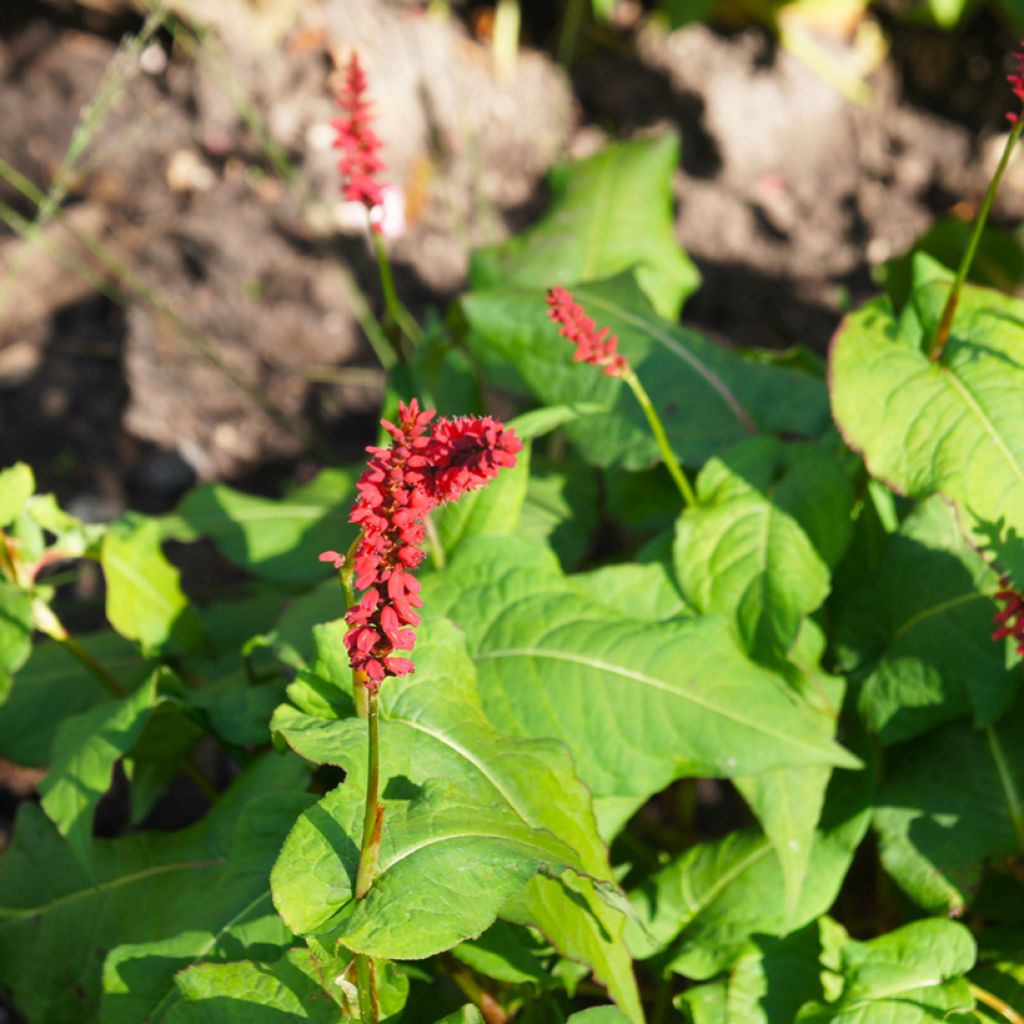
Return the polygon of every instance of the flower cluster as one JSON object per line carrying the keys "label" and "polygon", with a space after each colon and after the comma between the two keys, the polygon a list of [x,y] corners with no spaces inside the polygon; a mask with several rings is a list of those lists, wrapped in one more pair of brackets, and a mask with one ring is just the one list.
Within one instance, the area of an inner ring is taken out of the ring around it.
{"label": "flower cluster", "polygon": [[994,620],[1000,626],[993,634],[992,640],[999,641],[1011,636],[1017,643],[1016,653],[1024,656],[1024,597],[1012,587],[1008,576],[1003,576],[1000,581],[1002,589],[994,596],[1005,606],[995,615]]}
{"label": "flower cluster", "polygon": [[576,346],[574,357],[576,361],[586,362],[604,369],[605,374],[612,376],[622,376],[628,366],[626,359],[617,352],[618,338],[606,327],[599,331],[594,321],[587,317],[582,307],[575,302],[570,292],[562,287],[552,287],[547,294],[547,302],[549,306],[549,317],[561,326],[560,334]]}
{"label": "flower cluster", "polygon": [[361,203],[369,210],[380,207],[384,200],[384,186],[376,177],[385,167],[379,155],[382,145],[371,124],[371,106],[366,96],[367,88],[366,76],[357,54],[353,53],[345,69],[343,86],[338,101],[344,115],[331,122],[337,133],[333,146],[342,150],[339,167],[342,177],[342,193],[347,200]]}
{"label": "flower cluster", "polygon": [[514,431],[488,417],[441,419],[428,431],[434,410],[421,411],[415,399],[407,406],[400,403],[398,425],[382,422],[393,440],[389,448],[371,447],[367,468],[357,485],[358,499],[349,520],[362,529],[352,566],[355,589],[365,592],[345,616],[349,627],[345,640],[352,668],[366,673],[369,688],[376,689],[386,676],[401,676],[414,671],[412,661],[398,653],[412,650],[415,626],[419,624],[420,583],[412,574],[424,558],[425,519],[431,510],[491,481],[503,467],[512,467],[522,446]]}
{"label": "flower cluster", "polygon": [[[1011,87],[1014,94],[1020,102],[1024,105],[1024,43],[1022,43],[1022,50],[1014,55],[1016,66],[1015,71],[1007,75],[1007,80]],[[1007,120],[1012,124],[1016,124],[1019,118],[1018,113],[1007,113]]]}

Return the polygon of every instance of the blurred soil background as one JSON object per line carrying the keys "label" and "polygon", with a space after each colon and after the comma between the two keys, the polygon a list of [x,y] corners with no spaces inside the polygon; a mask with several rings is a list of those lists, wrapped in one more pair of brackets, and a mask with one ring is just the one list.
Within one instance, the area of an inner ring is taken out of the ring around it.
{"label": "blurred soil background", "polygon": [[[678,240],[699,265],[704,283],[682,318],[726,344],[824,349],[843,311],[877,290],[873,269],[903,252],[940,217],[972,215],[1005,138],[1008,90],[1003,77],[1017,40],[1012,26],[984,5],[954,32],[906,20],[900,4],[822,3],[797,26],[829,66],[815,71],[763,23],[735,17],[673,29],[639,0],[618,0],[605,24],[585,15],[577,32],[564,32],[562,3],[522,0],[519,53],[495,63],[493,4],[391,0],[170,0],[155,12],[122,0],[3,0],[0,20],[0,466],[22,459],[78,516],[107,520],[129,507],[164,512],[197,480],[219,480],[266,493],[316,472],[326,450],[339,462],[355,460],[371,436],[384,381],[365,335],[380,304],[374,264],[358,221],[340,201],[329,125],[341,65],[355,46],[367,67],[391,179],[406,191],[408,230],[391,245],[400,291],[418,317],[443,316],[446,302],[465,286],[470,249],[505,237],[543,215],[546,173],[556,161],[596,151],[604,141],[674,129],[684,146],[675,184]],[[1024,211],[1024,167],[1015,167],[1001,193],[995,219],[1013,225]]]}

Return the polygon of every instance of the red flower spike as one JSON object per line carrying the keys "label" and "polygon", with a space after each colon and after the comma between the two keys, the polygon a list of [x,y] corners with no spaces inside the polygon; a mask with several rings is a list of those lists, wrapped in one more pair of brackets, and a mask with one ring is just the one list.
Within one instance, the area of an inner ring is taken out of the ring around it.
{"label": "red flower spike", "polygon": [[1009,637],[1017,642],[1016,653],[1024,656],[1024,596],[1012,588],[1009,578],[1003,575],[1000,582],[1003,589],[996,593],[996,600],[1004,604],[1004,608],[994,616],[994,620],[999,626],[993,634],[992,639],[997,642]]}
{"label": "red flower spike", "polygon": [[375,691],[385,677],[410,674],[414,663],[395,652],[412,650],[415,641],[414,628],[419,623],[420,583],[412,574],[424,559],[425,518],[433,508],[486,484],[501,468],[512,466],[522,446],[514,431],[490,418],[440,419],[428,433],[434,410],[422,410],[414,399],[408,406],[400,403],[398,424],[381,423],[393,440],[389,448],[369,447],[370,460],[357,485],[358,499],[349,519],[363,530],[353,559],[354,587],[365,592],[345,615],[349,628],[344,639],[352,668],[365,672],[369,687]]}
{"label": "red flower spike", "polygon": [[[1007,76],[1007,80],[1014,94],[1019,101],[1024,105],[1024,42],[1021,43],[1022,50],[1014,55],[1016,69]],[[1019,113],[1007,113],[1007,119],[1011,124],[1015,125],[1019,119]]]}
{"label": "red flower spike", "polygon": [[[383,183],[376,178],[385,166],[379,155],[382,145],[371,124],[371,107],[367,97],[367,78],[357,55],[354,51],[344,71],[344,81],[338,102],[344,115],[330,122],[337,133],[333,146],[343,151],[338,165],[342,178],[342,193],[347,200],[363,204],[369,211],[383,204]],[[373,223],[374,230],[379,230],[378,224]]]}
{"label": "red flower spike", "polygon": [[561,325],[560,334],[577,346],[573,359],[603,368],[606,375],[621,377],[628,367],[628,361],[617,352],[618,339],[607,327],[599,331],[594,321],[587,317],[582,307],[574,301],[570,291],[561,287],[553,287],[546,293],[550,319]]}

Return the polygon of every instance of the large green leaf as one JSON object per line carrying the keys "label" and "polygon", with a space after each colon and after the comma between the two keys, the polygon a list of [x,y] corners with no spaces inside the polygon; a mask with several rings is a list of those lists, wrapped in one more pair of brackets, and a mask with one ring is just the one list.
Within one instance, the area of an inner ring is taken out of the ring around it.
{"label": "large green leaf", "polygon": [[[432,778],[444,778],[457,785],[462,796],[484,805],[502,801],[526,826],[549,830],[579,854],[578,866],[593,879],[612,879],[605,848],[597,833],[588,792],[576,777],[568,754],[559,744],[544,740],[511,739],[495,730],[482,714],[473,670],[461,636],[449,622],[427,616],[421,626],[414,655],[417,671],[410,679],[390,681],[381,691],[381,777],[420,786]],[[540,929],[563,955],[588,963],[634,1020],[639,1017],[639,1004],[629,958],[621,940],[623,917],[605,905],[589,880],[567,876],[556,881],[538,876],[501,912]],[[351,772],[361,771],[366,741],[365,723],[357,719],[337,720],[330,705],[311,703],[308,708],[324,718],[283,706],[276,712],[272,726],[297,752],[315,762],[336,764]],[[321,627],[318,644],[323,652],[315,674],[330,673],[331,650],[340,644],[341,627]],[[335,668],[343,680],[350,674],[342,668]]]}
{"label": "large green leaf", "polygon": [[[100,969],[106,952],[123,943],[188,942],[180,936],[193,936],[196,956],[223,956],[223,948],[238,949],[229,937],[221,948],[214,937],[266,889],[267,870],[285,829],[308,800],[294,791],[303,788],[307,774],[300,761],[268,755],[248,768],[200,823],[177,833],[147,832],[121,839],[96,841],[92,854],[93,874],[88,876],[56,829],[34,803],[21,804],[12,845],[0,859],[0,984],[26,1019],[38,1024],[93,1020],[100,994]],[[106,1021],[138,1024],[170,988],[174,972],[194,959],[178,945],[175,952],[152,949],[137,963],[117,968],[118,983],[108,978],[106,990],[131,1009]],[[264,914],[274,914],[268,902]]]}
{"label": "large green leaf", "polygon": [[25,503],[35,490],[34,474],[29,466],[24,463],[19,462],[0,471],[0,529],[9,526],[21,513]]}
{"label": "large green leaf", "polygon": [[[333,1024],[351,1018],[341,1010],[346,1007],[354,1009],[355,997],[349,986],[354,979],[344,977],[348,962],[345,956],[319,956],[309,949],[291,949],[282,957],[270,963],[257,963],[247,960],[223,964],[201,963],[181,972],[174,979],[180,1000],[167,1017],[168,1024],[289,1024],[304,1020],[310,1024]],[[403,1008],[408,992],[408,979],[380,964],[378,972],[378,997],[381,1024],[394,1018]]]}
{"label": "large green leaf", "polygon": [[992,643],[993,617],[999,608],[993,597],[998,578],[963,538],[954,508],[937,496],[920,505],[885,542],[877,570],[867,578],[861,590],[844,609],[840,631],[842,667],[860,681],[859,711],[884,744],[901,742],[966,713],[973,713],[975,725],[984,726],[999,718],[1013,700],[1020,681],[1019,660],[1008,643]]}
{"label": "large green leaf", "polygon": [[92,824],[95,808],[110,786],[116,762],[133,748],[157,702],[157,689],[164,669],[152,674],[146,683],[125,699],[104,704],[64,721],[57,732],[49,771],[39,786],[44,811],[57,827],[87,871],[91,870]]}
{"label": "large green leaf", "polygon": [[[16,676],[10,697],[0,716],[0,756],[22,765],[40,767],[49,762],[51,745],[62,721],[113,699],[93,675],[62,646],[53,641],[44,641],[33,649],[30,658]],[[109,631],[82,635],[76,638],[80,646],[110,672],[126,690],[132,690],[148,672],[135,644]]]}
{"label": "large green leaf", "polygon": [[418,959],[438,953],[482,932],[494,921],[502,904],[541,870],[559,874],[579,857],[551,833],[529,827],[507,804],[480,805],[466,799],[452,784],[434,780],[419,788],[412,800],[384,800],[384,825],[379,859],[372,887],[361,901],[354,898],[366,779],[351,771],[345,783],[329,793],[299,819],[288,836],[271,876],[275,905],[288,926],[300,934],[327,933],[353,951],[379,958]]}
{"label": "large green leaf", "polygon": [[628,925],[627,933],[639,958],[655,954],[673,970],[701,981],[731,967],[754,935],[778,936],[798,928],[823,914],[834,900],[869,822],[869,780],[862,775],[839,775],[833,779],[799,899],[795,908],[788,908],[781,867],[768,839],[753,830],[736,831],[717,841],[698,844],[659,870],[633,897],[646,930]]}
{"label": "large green leaf", "polygon": [[887,760],[889,776],[878,797],[874,823],[880,837],[882,861],[888,871],[916,902],[932,912],[961,913],[970,900],[987,861],[1024,854],[1024,747],[1019,740],[1024,730],[1024,700],[1018,700],[1014,708],[996,723],[977,730],[964,720],[951,723],[892,750]]}
{"label": "large green leaf", "polygon": [[[593,319],[620,335],[620,351],[630,360],[663,421],[674,451],[686,464],[697,465],[757,432],[817,437],[828,427],[829,416],[825,386],[809,374],[760,362],[729,351],[696,333],[658,318],[628,275],[574,289],[574,295]],[[461,303],[470,326],[470,346],[485,364],[512,367],[530,392],[545,404],[582,405],[595,410],[566,425],[566,433],[589,462],[602,467],[621,464],[630,469],[645,468],[661,458],[643,413],[631,392],[620,379],[610,378],[593,367],[573,361],[573,345],[559,336],[557,326],[549,321],[542,291],[510,287],[467,295]]]}
{"label": "large green leaf", "polygon": [[683,301],[699,284],[698,271],[677,245],[674,235],[672,204],[672,178],[679,160],[679,145],[675,136],[663,135],[655,138],[611,145],[585,160],[557,167],[551,174],[552,206],[542,222],[499,245],[474,252],[470,274],[474,290],[509,285],[545,288],[556,285],[568,286],[636,268],[638,280],[646,295],[663,316],[676,319]]}
{"label": "large green leaf", "polygon": [[802,619],[819,607],[829,593],[830,567],[835,565],[849,541],[853,491],[837,462],[825,450],[810,444],[787,445],[773,438],[756,438],[742,443],[706,464],[697,481],[700,506],[687,512],[678,520],[674,553],[676,571],[684,597],[699,612],[733,614],[748,651],[759,660],[773,665],[784,661],[797,636]]}
{"label": "large green leaf", "polygon": [[1024,434],[1020,429],[1020,414],[1024,397],[1024,302],[969,285],[963,291],[943,359],[933,363],[921,348],[929,346],[948,279],[943,271],[921,285],[913,306],[898,324],[884,302],[872,302],[846,317],[830,349],[830,376],[834,416],[849,444],[862,453],[872,475],[910,497],[919,498],[938,492],[956,503],[965,526],[980,541],[989,537],[995,523],[1016,540],[1000,552],[1000,564],[1019,582],[1024,576]]}
{"label": "large green leaf", "polygon": [[319,553],[328,549],[345,551],[355,532],[348,522],[348,513],[354,497],[355,472],[329,468],[323,471],[311,482],[296,489],[280,501],[243,493],[224,485],[207,485],[189,492],[176,510],[196,535],[209,537],[226,558],[239,567],[258,576],[281,583],[308,583],[324,578],[328,568],[316,560]]}
{"label": "large green leaf", "polygon": [[564,567],[572,568],[579,564],[588,551],[599,520],[599,498],[597,473],[577,458],[567,458],[557,465],[533,456],[525,498],[516,531],[518,536],[534,541],[538,546],[549,546],[554,549]]}
{"label": "large green leaf", "polygon": [[529,556],[511,539],[480,542],[460,553],[444,575],[426,582],[425,605],[450,616],[464,629],[476,664],[483,707],[491,721],[517,736],[561,738],[572,751],[579,774],[597,798],[631,798],[634,805],[683,775],[743,775],[790,763],[859,766],[858,760],[822,734],[813,716],[779,677],[746,659],[724,618],[682,619],[660,624],[641,622],[576,593],[554,566],[545,571],[524,564]]}
{"label": "large green leaf", "polygon": [[144,649],[159,649],[173,640],[178,641],[193,636],[198,628],[187,599],[181,588],[179,571],[167,561],[161,548],[162,533],[158,521],[132,516],[111,525],[102,541],[101,558],[106,584],[106,614],[111,625],[125,637],[140,642]]}
{"label": "large green leaf", "polygon": [[831,1003],[816,1002],[806,1005],[795,1019],[801,1024],[873,1024],[882,1020],[888,1024],[927,1024],[939,1020],[956,1024],[977,1024],[973,1012],[974,1002],[964,975],[975,964],[976,948],[971,933],[962,924],[944,920],[924,920],[911,923],[891,933],[865,943],[850,941],[841,951],[844,988],[839,999]]}

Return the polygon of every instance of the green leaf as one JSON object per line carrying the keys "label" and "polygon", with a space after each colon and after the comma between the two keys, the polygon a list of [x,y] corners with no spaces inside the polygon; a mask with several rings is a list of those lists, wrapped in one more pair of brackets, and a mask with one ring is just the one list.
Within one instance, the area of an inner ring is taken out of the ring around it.
{"label": "green leaf", "polygon": [[[444,778],[457,785],[463,797],[485,805],[502,801],[524,826],[547,829],[579,853],[578,866],[590,877],[608,882],[612,877],[605,847],[598,835],[590,806],[590,794],[576,777],[567,751],[553,741],[512,739],[494,730],[481,711],[473,667],[461,636],[449,622],[425,615],[414,654],[417,670],[410,679],[386,684],[381,691],[381,777],[420,787],[432,778]],[[620,938],[624,922],[620,914],[606,906],[591,881],[567,876],[556,881],[537,877],[502,913],[540,929],[562,955],[587,963],[635,1019],[640,1011],[629,957]],[[298,752],[316,763],[333,762],[351,772],[361,772],[366,741],[365,724],[359,720],[335,721],[332,709],[320,709],[320,719],[284,706],[275,715],[272,727]],[[336,650],[341,627],[322,627],[319,645]],[[334,670],[344,678],[350,673],[340,665]],[[330,671],[322,661],[316,672]]]}
{"label": "green leaf", "polygon": [[668,567],[662,562],[618,564],[568,576],[568,582],[576,592],[593,602],[607,607],[624,616],[641,621],[655,623],[693,614],[682,597]]}
{"label": "green leaf", "polygon": [[799,1024],[840,1024],[868,1024],[883,1020],[892,1024],[925,1024],[938,1020],[966,1024],[978,1021],[972,1013],[974,1002],[966,982],[962,977],[974,964],[977,949],[970,933],[962,924],[943,920],[924,920],[911,923],[891,933],[865,943],[851,941],[841,950],[844,990],[835,1003],[810,1003],[795,1017]]}
{"label": "green leaf", "polygon": [[287,838],[271,877],[275,905],[285,922],[298,934],[327,933],[351,950],[378,958],[420,959],[445,950],[484,931],[493,922],[503,903],[541,870],[560,875],[578,856],[552,834],[528,826],[505,804],[480,805],[465,799],[452,784],[432,780],[410,801],[384,800],[385,822],[376,876],[368,894],[358,902],[353,897],[365,786],[353,771],[347,780],[301,816]]}
{"label": "green leaf", "polygon": [[253,574],[272,581],[290,584],[315,582],[326,577],[329,569],[316,559],[323,550],[332,549],[344,552],[355,534],[348,522],[348,513],[354,497],[355,471],[330,469],[323,471],[311,482],[296,489],[283,499],[275,500],[247,494],[223,485],[207,485],[189,492],[176,511],[198,535],[209,537],[225,557],[237,566]]}
{"label": "green leaf", "polygon": [[[25,663],[31,654],[33,629],[32,616],[32,595],[0,577],[0,679],[14,675]],[[0,688],[0,705],[6,695],[5,688]]]}
{"label": "green leaf", "polygon": [[751,945],[736,962],[728,978],[727,1010],[723,1024],[791,1024],[803,1003],[826,996],[822,981],[823,967],[835,972],[839,967],[838,949],[848,941],[844,929],[828,918],[821,918],[784,937],[754,936]]}
{"label": "green leaf", "polygon": [[812,712],[798,702],[782,679],[745,658],[724,619],[704,618],[649,625],[576,594],[554,566],[541,571],[525,563],[530,556],[510,539],[478,544],[461,552],[443,575],[425,582],[424,606],[452,617],[466,634],[477,667],[481,699],[488,718],[515,736],[560,738],[572,751],[580,777],[598,798],[631,796],[635,806],[676,778],[688,775],[740,776],[783,765],[832,764],[856,767],[861,763],[822,734]]}
{"label": "green leaf", "polygon": [[[10,697],[0,716],[0,756],[21,765],[39,767],[49,764],[51,746],[61,722],[112,699],[95,677],[58,643],[47,640],[34,647],[28,661],[16,676]],[[127,691],[135,688],[146,676],[148,671],[135,646],[112,631],[81,635],[76,638],[79,645],[108,670]]]}
{"label": "green leaf", "polygon": [[730,968],[754,935],[779,936],[813,921],[831,906],[869,822],[870,780],[863,773],[854,776],[839,774],[832,780],[797,906],[788,910],[781,867],[767,838],[750,829],[732,833],[720,840],[696,845],[658,871],[633,897],[646,930],[627,925],[627,934],[638,958],[658,954],[671,970],[701,981]]}
{"label": "green leaf", "polygon": [[733,614],[746,648],[757,660],[770,664],[782,663],[796,639],[802,620],[821,605],[829,593],[830,567],[838,561],[849,540],[853,492],[836,461],[823,450],[810,444],[787,445],[773,438],[757,438],[744,442],[707,464],[697,480],[699,507],[688,511],[678,520],[674,553],[676,572],[685,600],[700,612]]}
{"label": "green leaf", "polygon": [[882,861],[887,871],[914,900],[930,912],[960,914],[968,904],[987,861],[1024,854],[1024,748],[1019,740],[1024,726],[1024,701],[1019,699],[1013,709],[996,723],[978,730],[962,719],[893,749],[887,760],[889,777],[879,793],[874,823],[879,835]]}
{"label": "green leaf", "polygon": [[862,717],[885,745],[902,742],[963,714],[972,713],[977,726],[994,722],[1011,704],[1020,686],[1019,658],[1008,643],[992,643],[993,617],[1000,608],[993,596],[999,580],[963,537],[954,508],[937,496],[921,504],[884,543],[877,571],[866,579],[860,591],[844,609],[840,627],[841,666],[860,680],[858,704]]}
{"label": "green leaf", "polygon": [[112,524],[102,540],[101,559],[107,587],[106,612],[108,620],[122,636],[140,642],[144,649],[156,650],[197,628],[186,598],[181,589],[179,573],[166,559],[161,548],[161,530],[157,521],[132,517]]}
{"label": "green leaf", "polygon": [[679,1010],[687,1024],[725,1024],[727,1020],[727,1002],[728,992],[726,980],[722,980],[690,987],[673,1000],[673,1005]]}
{"label": "green leaf", "polygon": [[615,1006],[598,1006],[572,1014],[567,1020],[567,1024],[626,1024],[629,1019]]}
{"label": "green leaf", "polygon": [[518,536],[555,551],[564,567],[570,568],[578,564],[586,555],[599,522],[599,500],[597,474],[578,459],[570,458],[556,466],[534,455],[525,498],[516,532]]}
{"label": "green leaf", "polygon": [[[685,463],[695,466],[755,433],[782,433],[811,438],[819,436],[830,423],[825,386],[809,374],[744,358],[690,331],[657,317],[630,276],[574,288],[574,296],[596,322],[619,335],[621,352],[630,360],[661,417],[674,451]],[[513,367],[527,389],[546,405],[587,404],[596,411],[565,425],[566,433],[589,463],[598,466],[622,465],[628,469],[644,469],[661,459],[642,410],[623,382],[573,360],[573,345],[559,336],[557,326],[549,320],[542,291],[508,287],[467,295],[461,302],[470,326],[469,345],[486,366]]]}
{"label": "green leaf", "polygon": [[555,984],[538,959],[537,953],[544,950],[544,944],[535,939],[526,928],[499,920],[478,938],[461,944],[451,949],[452,956],[469,967],[478,974],[509,984],[518,985],[530,985],[543,988]]}
{"label": "green leaf", "polygon": [[[106,952],[121,944],[172,942],[173,953],[155,947],[119,967],[107,981],[103,1019],[110,1024],[138,1024],[172,987],[173,972],[204,956],[219,956],[238,947],[227,928],[266,887],[267,872],[283,833],[308,798],[295,792],[304,787],[308,774],[299,761],[269,754],[248,767],[199,824],[178,832],[147,832],[116,840],[96,840],[92,853],[93,875],[87,874],[66,842],[36,805],[25,802],[19,809],[13,842],[0,859],[0,984],[25,1019],[41,1022],[94,1020],[100,993],[100,969]],[[267,899],[262,916],[277,920]],[[189,941],[195,943],[192,957],[181,950]],[[119,1014],[108,1008],[109,1002],[124,1007]],[[225,929],[223,944],[218,945],[220,929]],[[266,941],[266,931],[256,941]]]}
{"label": "green leaf", "polygon": [[[968,285],[963,291],[942,362],[932,362],[920,346],[929,345],[935,328],[931,308],[924,315],[915,307],[899,325],[883,302],[871,302],[845,319],[833,343],[829,360],[834,417],[850,446],[862,453],[871,474],[912,499],[941,493],[957,505],[965,528],[982,544],[998,524],[1017,540],[1002,553],[1000,565],[1018,581],[1024,576],[1024,456],[1024,435],[1019,429],[1021,397],[1024,392],[1024,302]],[[937,277],[915,295],[915,302],[937,308],[946,294],[942,279]]]}
{"label": "green leaf", "polygon": [[19,462],[0,471],[0,529],[9,526],[21,513],[26,502],[32,495],[35,489],[34,473],[27,464]]}
{"label": "green leaf", "polygon": [[[333,1024],[351,1018],[341,1010],[346,1006],[346,992],[340,983],[348,961],[345,955],[322,957],[307,949],[291,949],[282,957],[270,963],[256,963],[247,960],[222,964],[201,963],[189,968],[174,978],[181,1000],[167,1017],[167,1024],[285,1024],[296,1021],[305,1021],[311,1024]],[[404,1006],[408,993],[408,979],[382,964],[378,968],[378,996],[382,1023],[396,1018]]]}
{"label": "green leaf", "polygon": [[546,288],[555,285],[570,286],[636,268],[639,284],[656,309],[665,317],[677,319],[683,300],[699,286],[699,273],[675,241],[672,205],[672,178],[679,161],[679,142],[674,136],[665,134],[654,138],[610,145],[587,159],[557,167],[550,175],[551,208],[540,223],[502,244],[474,252],[469,276],[474,291],[506,285]]}
{"label": "green leaf", "polygon": [[77,858],[88,870],[91,862],[92,824],[95,808],[111,784],[115,762],[131,750],[141,733],[157,701],[157,688],[165,669],[152,674],[146,683],[125,699],[105,704],[64,721],[57,733],[49,772],[39,785],[43,809],[69,843]]}
{"label": "green leaf", "polygon": [[479,1009],[471,1004],[467,1004],[458,1010],[438,1020],[435,1024],[485,1024],[484,1019]]}

